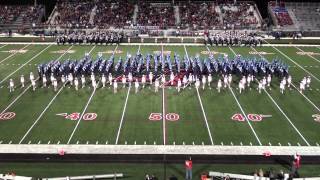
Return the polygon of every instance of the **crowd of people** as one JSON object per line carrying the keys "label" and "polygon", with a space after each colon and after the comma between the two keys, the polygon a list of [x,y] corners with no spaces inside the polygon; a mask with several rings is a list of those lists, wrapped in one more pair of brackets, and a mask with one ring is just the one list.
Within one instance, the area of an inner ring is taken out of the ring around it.
{"label": "crowd of people", "polygon": [[235,31],[228,31],[221,33],[209,34],[205,35],[205,44],[213,46],[213,45],[218,46],[225,46],[223,45],[230,46],[261,46],[263,42],[262,38],[261,38],[254,34],[250,33],[243,33]]}
{"label": "crowd of people", "polygon": [[134,4],[131,3],[125,0],[121,0],[112,2],[99,1],[99,6],[97,6],[96,13],[94,20],[95,25],[96,25],[100,28],[110,28],[108,27],[112,26],[115,28],[121,28],[125,26],[129,26],[133,25]]}
{"label": "crowd of people", "polygon": [[9,6],[7,5],[4,5],[0,6],[0,24],[11,24],[17,20],[20,16],[22,19],[22,23],[37,23],[41,22],[41,21],[44,16],[44,7],[40,5],[36,6],[20,5]]}
{"label": "crowd of people", "polygon": [[258,25],[258,21],[254,15],[254,9],[252,5],[250,4],[244,3],[240,2],[242,3],[232,4],[220,4],[220,9],[221,9],[223,25],[228,29],[240,27],[249,27],[251,26],[255,27]]}
{"label": "crowd of people", "polygon": [[94,31],[89,33],[78,31],[73,31],[60,34],[56,37],[56,41],[57,45],[72,44],[100,44],[100,45],[104,44],[108,45],[109,44],[119,44],[122,40],[124,35],[120,32],[104,31]]}
{"label": "crowd of people", "polygon": [[139,5],[139,10],[137,18],[137,25],[140,26],[157,26],[161,29],[165,29],[176,25],[175,15],[173,6],[170,4],[161,4],[163,5],[155,6],[154,4],[145,2],[141,2]]}
{"label": "crowd of people", "polygon": [[179,8],[180,16],[180,24],[181,28],[185,28],[202,29],[207,29],[219,25],[220,21],[219,20],[219,15],[216,11],[216,7],[214,3],[202,3],[188,2],[190,3],[185,3],[180,5],[180,10]]}
{"label": "crowd of people", "polygon": [[277,7],[276,2],[272,1],[268,4],[270,5],[273,12],[277,20],[279,26],[284,26],[293,25],[293,22],[284,4],[281,3],[279,7],[278,5]]}
{"label": "crowd of people", "polygon": [[57,4],[57,9],[58,15],[55,17],[54,24],[57,25],[70,28],[74,27],[78,28],[89,27],[93,25],[89,23],[90,17],[90,15],[94,6],[94,1],[58,1]]}
{"label": "crowd of people", "polygon": [[[274,60],[269,63],[266,59],[244,58],[238,55],[233,58],[226,56],[220,56],[216,58],[211,53],[208,59],[202,60],[199,56],[182,58],[176,53],[172,60],[170,55],[165,55],[161,53],[143,55],[139,53],[135,55],[127,54],[125,59],[120,58],[116,61],[114,55],[110,55],[109,59],[104,59],[100,53],[95,61],[87,54],[80,60],[71,60],[61,61],[55,60],[42,64],[38,65],[38,75],[41,87],[46,87],[52,85],[56,91],[58,84],[67,85],[77,90],[85,87],[90,83],[89,87],[95,88],[100,87],[113,87],[115,94],[121,83],[122,87],[134,85],[136,93],[147,86],[154,87],[154,91],[158,92],[161,87],[175,87],[179,92],[188,87],[194,87],[198,89],[212,89],[214,86],[218,92],[231,87],[233,83],[238,83],[238,89],[240,94],[247,89],[253,88],[252,84],[257,83],[257,89],[260,93],[270,87],[273,78],[280,80],[280,92],[283,94],[287,86],[289,89],[293,78],[289,75],[288,66],[279,60]],[[310,88],[311,81],[311,77],[306,77],[301,81],[300,90],[301,93]],[[30,81],[34,90],[37,88],[35,74],[30,72]],[[12,78],[9,83],[10,92],[14,91],[15,86]],[[21,86],[24,87],[26,81],[23,75],[21,78]],[[216,83],[213,80],[215,75],[218,79]],[[239,81],[233,79],[240,79]]]}

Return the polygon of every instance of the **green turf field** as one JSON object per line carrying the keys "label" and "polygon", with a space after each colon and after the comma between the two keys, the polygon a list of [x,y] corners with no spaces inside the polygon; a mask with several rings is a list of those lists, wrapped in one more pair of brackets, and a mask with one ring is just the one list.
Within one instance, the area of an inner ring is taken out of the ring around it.
{"label": "green turf field", "polygon": [[[0,142],[4,144],[12,143],[35,144],[145,144],[171,144],[238,145],[319,146],[320,142],[320,123],[319,119],[320,115],[320,49],[315,47],[258,47],[254,49],[247,47],[232,47],[178,46],[168,46],[152,45],[130,46],[125,45],[115,46],[65,46],[24,44],[26,45],[9,45],[0,45],[0,111],[1,115]],[[108,58],[117,47],[115,55],[117,60],[119,56],[125,57],[127,53],[134,54],[139,51],[143,54],[152,53],[163,50],[173,56],[175,51],[182,57],[186,55],[193,57],[198,54],[203,58],[207,57],[208,52],[226,53],[233,57],[235,53],[246,57],[253,56],[259,57],[256,51],[265,53],[259,53],[270,61],[276,57],[287,63],[290,67],[289,71],[293,78],[294,86],[298,88],[300,80],[307,75],[312,76],[311,89],[306,90],[302,96],[293,86],[291,90],[286,89],[285,94],[281,94],[279,90],[279,80],[274,77],[271,88],[259,94],[256,88],[258,83],[254,83],[252,90],[246,89],[241,95],[237,89],[237,81],[233,84],[231,89],[223,89],[219,94],[216,88],[218,76],[214,75],[212,89],[207,88],[203,89],[187,88],[178,94],[177,89],[167,87],[155,93],[153,88],[146,87],[136,94],[133,88],[120,88],[117,94],[113,94],[113,88],[99,88],[95,91],[87,87],[75,92],[74,88],[63,87],[60,83],[59,91],[54,92],[52,88],[38,88],[33,93],[29,80],[25,88],[20,87],[19,79],[23,73],[27,80],[31,71],[37,74],[37,64],[56,59],[63,61],[69,59],[80,59],[88,51],[95,60],[99,52],[104,52],[103,57]],[[260,121],[252,121],[247,118],[242,122],[235,121],[230,118],[237,113],[247,116],[248,114],[269,115]],[[149,116],[153,113],[168,114],[174,116],[178,115],[179,119],[175,121],[169,120],[150,121]],[[79,113],[83,117],[79,120],[65,119],[60,113]],[[88,113],[97,113],[97,119],[88,122],[83,116]],[[9,93],[8,85],[11,78],[15,81],[16,87],[14,93]],[[14,113],[14,118],[5,119]],[[310,53],[296,53],[303,51]]]}

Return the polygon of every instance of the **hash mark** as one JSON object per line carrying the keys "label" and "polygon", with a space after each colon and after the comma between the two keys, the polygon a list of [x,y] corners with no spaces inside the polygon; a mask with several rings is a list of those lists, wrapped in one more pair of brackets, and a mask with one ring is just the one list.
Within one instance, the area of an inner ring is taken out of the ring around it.
{"label": "hash mark", "polygon": [[241,142],[240,141],[240,145],[243,146],[243,143]]}
{"label": "hash mark", "polygon": [[96,143],[97,146],[99,144],[97,140]]}
{"label": "hash mark", "polygon": [[125,141],[125,145],[127,145],[127,141]]}
{"label": "hash mark", "polygon": [[269,146],[273,146],[272,145],[269,141],[269,144],[268,142]]}
{"label": "hash mark", "polygon": [[57,144],[60,144],[60,141],[58,141]]}
{"label": "hash mark", "polygon": [[194,141],[193,140],[192,145],[195,145]]}
{"label": "hash mark", "polygon": [[185,145],[185,142],[183,140],[183,145]]}
{"label": "hash mark", "polygon": [[108,142],[107,140],[105,144],[108,144]]}
{"label": "hash mark", "polygon": [[296,144],[299,146],[301,146],[299,142]]}
{"label": "hash mark", "polygon": [[10,141],[9,144],[12,144],[12,141]]}
{"label": "hash mark", "polygon": [[252,146],[252,142],[250,142],[250,146]]}
{"label": "hash mark", "polygon": [[173,145],[175,145],[175,141],[174,140]]}
{"label": "hash mark", "polygon": [[79,141],[77,141],[76,144],[79,144]]}
{"label": "hash mark", "polygon": [[89,144],[89,141],[87,141],[86,144]]}
{"label": "hash mark", "polygon": [[224,145],[222,141],[221,143],[222,147]]}
{"label": "hash mark", "polygon": [[288,145],[291,146],[291,143],[288,142]]}
{"label": "hash mark", "polygon": [[282,146],[280,142],[277,144],[280,146]]}
{"label": "hash mark", "polygon": [[48,144],[52,143],[50,142],[52,141],[48,141]]}
{"label": "hash mark", "polygon": [[144,145],[146,145],[146,141],[144,141]]}
{"label": "hash mark", "polygon": [[41,144],[41,140],[40,141],[39,139],[38,144]]}
{"label": "hash mark", "polygon": [[31,144],[31,141],[29,141],[28,144]]}

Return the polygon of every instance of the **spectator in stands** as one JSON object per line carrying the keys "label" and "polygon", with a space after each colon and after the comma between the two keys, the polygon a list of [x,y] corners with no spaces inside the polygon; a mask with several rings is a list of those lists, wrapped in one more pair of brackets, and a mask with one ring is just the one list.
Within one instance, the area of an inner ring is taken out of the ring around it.
{"label": "spectator in stands", "polygon": [[216,26],[220,24],[219,19],[219,14],[217,13],[216,12],[214,3],[207,4],[205,3],[200,4],[198,3],[188,2],[190,3],[185,3],[180,5],[180,24],[181,28],[205,29],[211,28]]}
{"label": "spectator in stands", "polygon": [[169,4],[161,4],[159,5],[150,3],[142,2],[139,6],[139,10],[137,20],[137,25],[140,26],[157,26],[161,29],[166,29],[171,26],[175,26],[175,16],[173,8],[173,6]]}

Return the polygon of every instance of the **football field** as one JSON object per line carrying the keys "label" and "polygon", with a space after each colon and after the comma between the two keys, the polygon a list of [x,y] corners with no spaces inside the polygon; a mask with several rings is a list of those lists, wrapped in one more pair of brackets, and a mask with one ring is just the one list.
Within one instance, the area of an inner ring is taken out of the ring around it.
{"label": "football field", "polygon": [[[91,46],[87,45],[59,46],[51,44],[44,45],[34,44],[0,44],[0,143],[5,144],[74,144],[165,145],[230,145],[257,146],[261,145],[270,146],[320,146],[320,47],[267,46],[251,48],[247,47],[217,47],[174,45],[150,45],[146,44],[136,45]],[[78,92],[72,87],[60,84],[56,93],[52,87],[41,89],[41,83],[37,81],[37,89],[33,92],[29,79],[30,71],[37,75],[37,65],[54,60],[64,61],[69,59],[80,60],[88,52],[95,61],[100,51],[106,60],[114,53],[116,61],[120,57],[125,58],[128,53],[134,55],[139,52],[144,55],[160,52],[164,54],[170,53],[173,62],[174,53],[179,54],[181,58],[185,56],[189,58],[199,55],[201,59],[208,58],[209,53],[214,53],[215,57],[226,54],[232,58],[237,54],[247,57],[264,57],[270,62],[274,59],[278,59],[287,64],[293,80],[291,88],[286,88],[285,93],[281,94],[279,89],[280,79],[273,77],[271,87],[259,93],[256,89],[259,83],[255,82],[240,95],[238,88],[239,78],[234,75],[234,81],[230,88],[223,88],[219,94],[216,88],[220,75],[213,74],[213,82],[210,87],[200,88],[188,87],[179,92],[173,87],[165,87],[155,92],[154,87],[149,85],[135,93],[134,86],[123,88],[121,83],[117,93],[113,93],[113,87],[102,88],[100,82],[97,89],[90,88],[90,83],[84,88],[80,88]],[[311,76],[311,86],[302,93],[298,91],[300,82],[304,76]],[[8,88],[10,79],[14,80],[16,86],[15,91],[10,93]],[[27,81],[26,86],[22,89],[20,82],[20,75],[24,75]]]}

